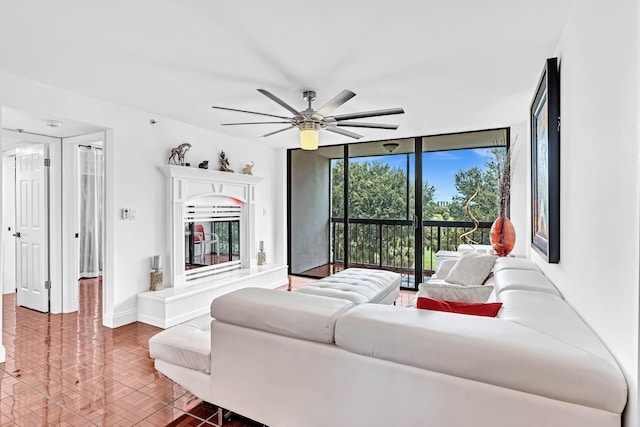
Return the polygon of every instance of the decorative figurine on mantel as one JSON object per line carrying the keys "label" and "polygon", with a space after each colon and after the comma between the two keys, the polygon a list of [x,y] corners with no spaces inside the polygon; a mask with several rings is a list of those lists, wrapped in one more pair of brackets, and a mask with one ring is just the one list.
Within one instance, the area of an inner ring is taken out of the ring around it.
{"label": "decorative figurine on mantel", "polygon": [[243,174],[252,175],[252,169],[254,165],[254,163],[252,160],[250,164],[247,164],[243,167],[242,172]]}
{"label": "decorative figurine on mantel", "polygon": [[189,165],[185,163],[185,153],[193,146],[189,143],[183,143],[178,146],[171,149],[171,153],[167,163],[171,164],[172,160],[175,165],[179,165],[184,166]]}
{"label": "decorative figurine on mantel", "polygon": [[204,169],[208,169],[208,160],[205,160],[201,162],[198,166],[199,168]]}
{"label": "decorative figurine on mantel", "polygon": [[221,151],[220,156],[220,169],[221,171],[230,172],[234,172],[233,170],[229,168],[229,161],[224,152],[225,151]]}

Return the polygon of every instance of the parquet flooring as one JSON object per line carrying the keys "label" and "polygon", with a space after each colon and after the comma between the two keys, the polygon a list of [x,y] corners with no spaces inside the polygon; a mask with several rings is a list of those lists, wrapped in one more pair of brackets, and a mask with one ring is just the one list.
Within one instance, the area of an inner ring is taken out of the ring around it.
{"label": "parquet flooring", "polygon": [[[98,279],[80,280],[80,306],[78,312],[66,314],[47,314],[16,306],[15,294],[3,294],[2,332],[7,361],[0,365],[0,426],[166,426],[214,426],[216,407],[202,401],[155,370],[148,353],[148,339],[162,329],[138,322],[114,329],[102,326],[101,283]],[[224,426],[230,427],[253,427],[260,425],[238,417]],[[305,285],[315,279],[290,276],[290,285],[292,289]],[[414,293],[402,290],[396,304],[405,306]]]}

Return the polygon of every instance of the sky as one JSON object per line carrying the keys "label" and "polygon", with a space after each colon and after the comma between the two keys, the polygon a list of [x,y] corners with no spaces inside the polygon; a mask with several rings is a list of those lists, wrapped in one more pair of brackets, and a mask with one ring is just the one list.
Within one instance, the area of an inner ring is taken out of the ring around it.
{"label": "sky", "polygon": [[[482,148],[480,149],[474,149],[454,150],[434,152],[427,152],[423,153],[423,179],[427,180],[429,184],[435,187],[435,201],[451,201],[452,197],[458,193],[455,187],[455,174],[461,170],[466,170],[476,166],[481,169],[485,169],[485,163],[493,157],[491,153],[491,148]],[[394,167],[406,168],[406,155],[402,154],[398,155],[393,155],[369,157],[353,159],[351,161],[373,161],[387,163]],[[411,154],[410,163],[410,176],[414,175],[415,162]]]}

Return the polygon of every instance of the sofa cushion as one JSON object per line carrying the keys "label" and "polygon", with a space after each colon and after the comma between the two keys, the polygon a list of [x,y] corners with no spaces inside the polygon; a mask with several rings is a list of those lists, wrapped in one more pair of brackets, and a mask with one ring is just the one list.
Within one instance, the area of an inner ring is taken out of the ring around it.
{"label": "sofa cushion", "polygon": [[[329,276],[297,289],[295,292],[300,293],[344,299],[352,302],[355,304],[370,303],[380,303],[388,294],[399,294],[399,288],[401,280],[401,275],[390,271],[372,269],[350,268]],[[396,298],[391,298],[390,301]]]}
{"label": "sofa cushion", "polygon": [[352,302],[341,299],[268,289],[247,287],[218,297],[211,303],[211,316],[219,321],[277,334],[319,342],[330,343],[334,342],[334,331],[336,319],[343,313],[355,306]]}
{"label": "sofa cushion", "polygon": [[494,289],[493,285],[486,285],[468,286],[452,284],[435,280],[419,284],[419,289],[418,296],[441,300],[474,303],[486,302]]}
{"label": "sofa cushion", "polygon": [[494,317],[496,316],[502,304],[501,302],[483,303],[475,303],[451,301],[447,301],[424,297],[418,297],[417,300],[416,308],[423,309],[461,314]]}
{"label": "sofa cushion", "polygon": [[177,365],[203,372],[210,375],[211,363],[211,336],[210,332],[211,326],[211,318],[207,313],[205,315],[184,323],[174,326],[155,335],[149,340],[149,353],[151,358],[158,359]]}
{"label": "sofa cushion", "polygon": [[348,311],[337,321],[335,337],[338,346],[348,351],[367,356],[516,390],[563,401],[592,407],[620,414],[626,403],[626,383],[618,367],[599,356],[558,339],[553,336],[501,318],[462,316],[450,313],[371,304],[363,304]]}
{"label": "sofa cushion", "polygon": [[495,261],[497,257],[492,255],[480,254],[472,252],[464,252],[457,261],[445,278],[445,282],[470,286],[482,285],[491,273]]}

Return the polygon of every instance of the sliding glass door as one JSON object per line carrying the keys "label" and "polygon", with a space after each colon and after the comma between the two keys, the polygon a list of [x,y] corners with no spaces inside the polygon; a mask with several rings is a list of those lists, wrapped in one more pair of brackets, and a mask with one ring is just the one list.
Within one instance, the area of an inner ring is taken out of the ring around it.
{"label": "sliding glass door", "polygon": [[457,251],[460,245],[489,245],[489,230],[498,213],[498,192],[499,170],[505,158],[507,143],[509,136],[508,129],[498,129],[436,136],[423,137],[421,146],[422,156],[422,184],[423,280],[427,280],[436,269],[437,253],[441,251]]}
{"label": "sliding glass door", "polygon": [[[387,269],[403,273],[405,280],[413,277],[416,251],[413,216],[415,200],[414,178],[415,164],[414,139],[401,140],[355,144],[348,146],[348,187],[346,202],[348,209],[348,236],[349,258],[340,260],[346,266]],[[336,173],[332,182],[334,186],[340,182]],[[409,287],[413,284],[404,283]]]}
{"label": "sliding glass door", "polygon": [[[495,216],[490,206],[497,206],[495,167],[491,166],[500,156],[508,139],[508,130],[503,129],[496,131],[487,131],[323,147],[315,151],[289,150],[289,264],[291,273],[314,277],[323,277],[342,269],[352,267],[376,268],[396,271],[403,274],[403,287],[413,289],[434,271],[437,251],[456,250],[459,244],[471,241],[462,234],[476,238],[478,244],[488,244],[488,227]],[[466,204],[479,214],[478,230],[474,231],[475,223],[467,214]],[[469,202],[469,188],[480,186],[479,196]]]}

